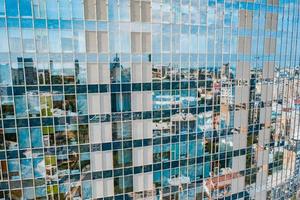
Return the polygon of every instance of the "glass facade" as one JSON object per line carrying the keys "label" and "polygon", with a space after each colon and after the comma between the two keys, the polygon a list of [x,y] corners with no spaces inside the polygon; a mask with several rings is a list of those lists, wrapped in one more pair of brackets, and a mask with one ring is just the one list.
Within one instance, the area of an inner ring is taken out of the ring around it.
{"label": "glass facade", "polygon": [[299,0],[0,0],[0,199],[103,199],[107,200],[144,199],[170,200],[177,199],[288,199],[294,196],[300,185],[300,85],[299,77],[300,47]]}

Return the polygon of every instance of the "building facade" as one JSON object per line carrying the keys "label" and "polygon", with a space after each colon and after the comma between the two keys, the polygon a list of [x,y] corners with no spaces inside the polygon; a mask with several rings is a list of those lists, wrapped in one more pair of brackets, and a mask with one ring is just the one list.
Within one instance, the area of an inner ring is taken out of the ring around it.
{"label": "building facade", "polygon": [[288,199],[294,197],[299,186],[300,160],[300,135],[299,130],[300,94],[299,77],[300,45],[300,0],[47,0],[0,0],[0,199],[135,199],[155,199],[159,200],[184,199]]}

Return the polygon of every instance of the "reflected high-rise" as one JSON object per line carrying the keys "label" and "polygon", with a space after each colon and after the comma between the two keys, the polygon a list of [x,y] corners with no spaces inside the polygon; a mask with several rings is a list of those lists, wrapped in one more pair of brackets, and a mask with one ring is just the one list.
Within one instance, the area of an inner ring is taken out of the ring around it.
{"label": "reflected high-rise", "polygon": [[300,54],[299,1],[295,0],[47,0],[0,0],[0,199],[173,199],[287,199],[295,197],[300,181],[300,134],[299,130],[300,94],[299,68]]}

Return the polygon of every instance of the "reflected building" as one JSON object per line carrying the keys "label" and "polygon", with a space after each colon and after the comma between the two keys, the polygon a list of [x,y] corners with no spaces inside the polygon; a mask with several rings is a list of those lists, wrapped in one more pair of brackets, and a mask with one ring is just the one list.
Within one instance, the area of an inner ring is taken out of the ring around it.
{"label": "reflected building", "polygon": [[300,144],[299,121],[300,102],[299,71],[299,1],[258,0],[254,1],[238,0],[209,1],[205,0],[160,1],[154,0],[0,0],[0,199],[114,199],[118,200],[161,199],[165,200],[182,199],[216,200],[225,199],[293,199],[300,186]]}

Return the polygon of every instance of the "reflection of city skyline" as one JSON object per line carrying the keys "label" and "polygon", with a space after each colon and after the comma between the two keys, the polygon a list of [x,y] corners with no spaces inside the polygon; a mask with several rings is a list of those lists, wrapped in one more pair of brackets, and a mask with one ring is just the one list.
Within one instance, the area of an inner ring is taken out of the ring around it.
{"label": "reflection of city skyline", "polygon": [[203,199],[207,200],[226,199],[293,199],[299,187],[299,156],[300,152],[299,121],[300,98],[298,53],[298,2],[292,1],[198,1],[102,0],[34,0],[0,0],[0,199],[158,199]]}

